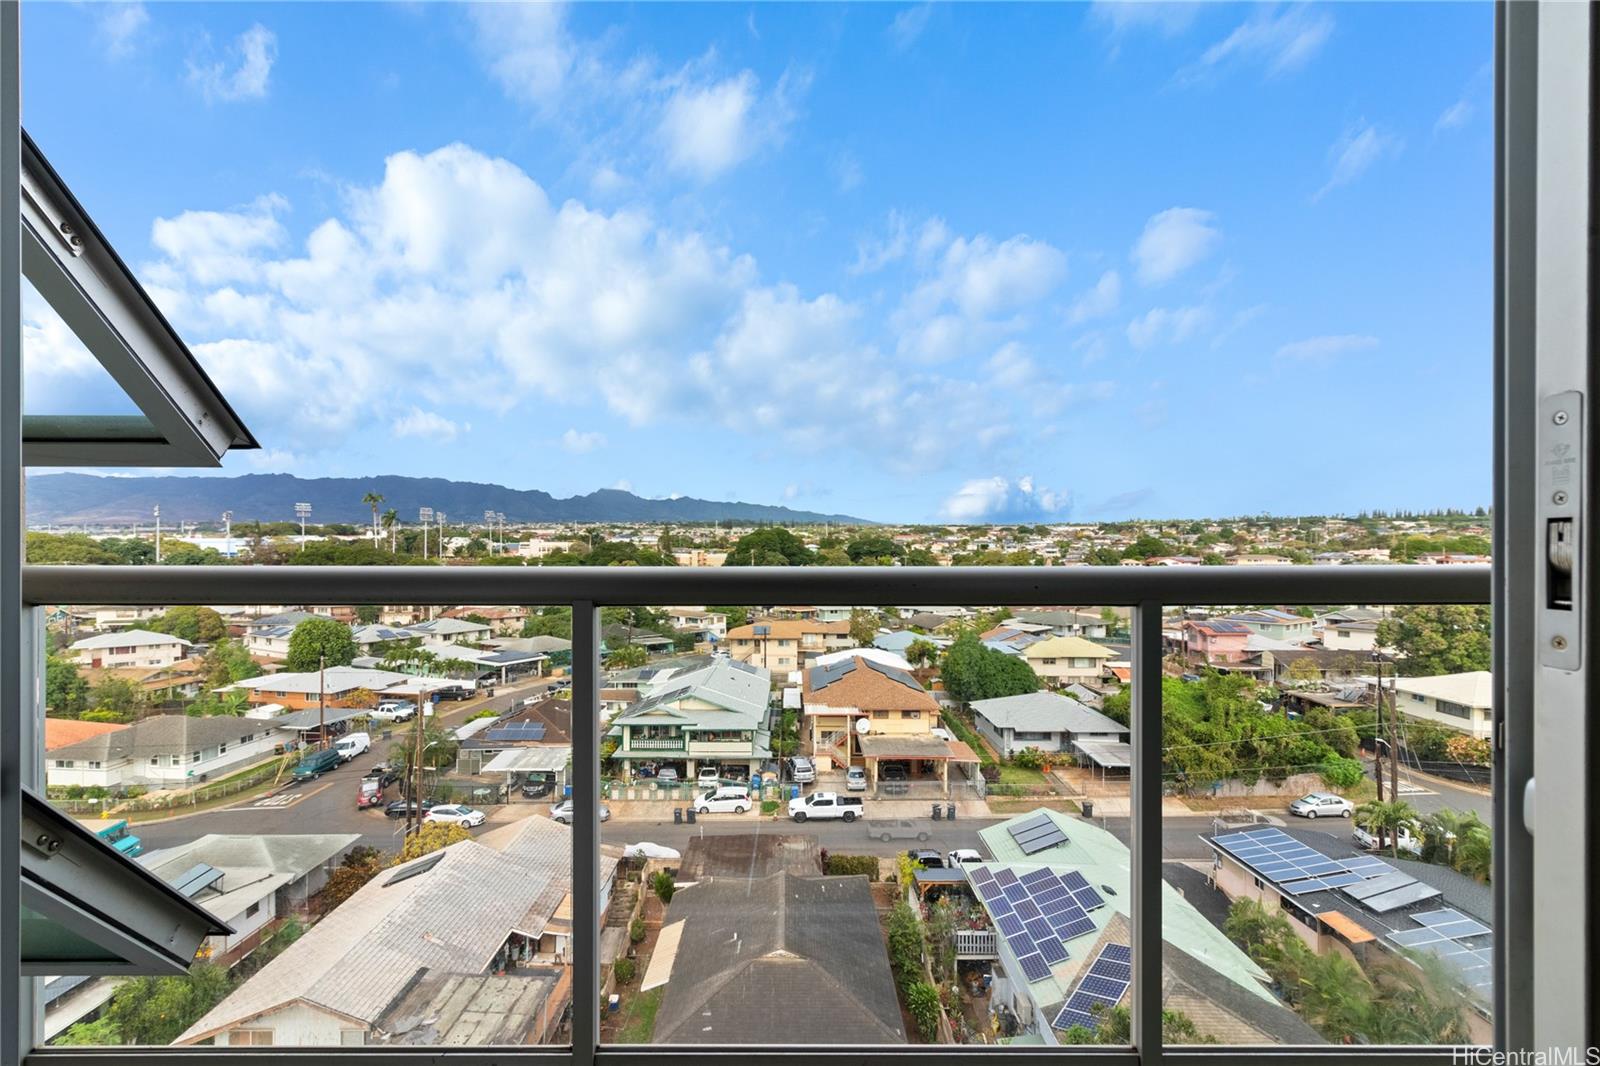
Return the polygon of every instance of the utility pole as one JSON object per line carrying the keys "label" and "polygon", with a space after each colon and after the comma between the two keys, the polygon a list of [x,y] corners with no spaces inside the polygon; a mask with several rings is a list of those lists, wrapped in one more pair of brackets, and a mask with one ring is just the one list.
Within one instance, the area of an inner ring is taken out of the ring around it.
{"label": "utility pole", "polygon": [[225,553],[230,559],[233,555],[233,551],[231,543],[231,527],[232,511],[223,511],[222,517],[225,527]]}
{"label": "utility pole", "polygon": [[[1398,801],[1400,797],[1398,765],[1399,767],[1398,746],[1399,740],[1397,699],[1392,691],[1388,699],[1390,714],[1390,774],[1392,799]],[[1382,673],[1380,668],[1380,696],[1382,691]]]}
{"label": "utility pole", "polygon": [[492,557],[495,553],[495,525],[496,519],[495,512],[491,511],[485,511],[483,516],[489,535],[489,553]]}
{"label": "utility pole", "polygon": [[160,504],[154,506],[153,512],[155,523],[155,557],[158,564],[162,561],[161,527],[160,518]]}
{"label": "utility pole", "polygon": [[415,737],[415,748],[412,771],[412,787],[408,799],[406,832],[408,836],[412,831],[414,818],[419,829],[422,817],[422,771],[424,710],[426,695],[419,687],[417,702]]}
{"label": "utility pole", "polygon": [[325,751],[327,744],[325,706],[325,655],[319,655],[319,747]]}

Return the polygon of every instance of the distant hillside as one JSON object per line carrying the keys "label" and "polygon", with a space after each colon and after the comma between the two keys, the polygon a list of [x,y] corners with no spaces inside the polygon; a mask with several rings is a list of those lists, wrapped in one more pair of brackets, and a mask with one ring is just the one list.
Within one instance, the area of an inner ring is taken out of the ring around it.
{"label": "distant hillside", "polygon": [[233,511],[233,521],[294,521],[297,501],[312,504],[311,522],[369,523],[371,509],[360,501],[368,491],[384,496],[383,509],[395,508],[404,523],[416,522],[419,508],[426,506],[445,512],[449,520],[468,523],[480,520],[486,510],[505,514],[507,522],[743,522],[868,524],[864,519],[764,505],[688,498],[646,499],[624,491],[605,489],[561,500],[539,490],[520,491],[492,484],[397,476],[304,479],[285,474],[257,474],[232,477],[106,477],[63,472],[27,478],[27,520],[29,524],[122,524],[151,522],[153,507],[160,505],[163,523],[192,522],[217,523],[223,511]]}

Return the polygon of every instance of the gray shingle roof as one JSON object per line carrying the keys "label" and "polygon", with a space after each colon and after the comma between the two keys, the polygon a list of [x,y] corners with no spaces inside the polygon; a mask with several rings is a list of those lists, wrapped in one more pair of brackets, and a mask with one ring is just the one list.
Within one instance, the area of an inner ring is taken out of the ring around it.
{"label": "gray shingle roof", "polygon": [[1067,732],[1077,734],[1126,733],[1127,727],[1074,699],[1057,693],[1039,691],[1034,693],[976,701],[972,705],[975,713],[984,717],[996,727],[1032,732]]}
{"label": "gray shingle roof", "polygon": [[238,743],[246,736],[260,736],[277,727],[273,722],[228,716],[192,717],[186,715],[162,715],[141,720],[114,732],[101,734],[49,752],[50,760],[86,760],[106,762],[128,758],[137,759],[155,755],[195,751],[225,743]]}

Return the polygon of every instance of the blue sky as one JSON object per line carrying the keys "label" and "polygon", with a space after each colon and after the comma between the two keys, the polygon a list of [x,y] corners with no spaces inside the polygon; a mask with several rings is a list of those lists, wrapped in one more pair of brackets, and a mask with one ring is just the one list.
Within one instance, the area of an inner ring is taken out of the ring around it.
{"label": "blue sky", "polygon": [[[230,458],[223,472],[286,471],[311,477],[395,473],[490,481],[568,495],[605,487],[771,503],[886,520],[1025,520],[1284,513],[1487,504],[1490,490],[1491,5],[702,5],[200,4],[30,4],[24,13],[24,122],[265,445]],[[117,410],[111,387],[34,297],[27,304],[28,410]]]}

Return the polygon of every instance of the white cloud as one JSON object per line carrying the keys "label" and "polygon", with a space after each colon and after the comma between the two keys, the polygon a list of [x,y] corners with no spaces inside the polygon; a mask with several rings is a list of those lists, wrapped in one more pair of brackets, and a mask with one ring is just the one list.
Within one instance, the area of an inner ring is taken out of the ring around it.
{"label": "white cloud", "polygon": [[1376,162],[1385,156],[1398,154],[1402,146],[1399,139],[1362,120],[1347,129],[1329,150],[1329,157],[1332,163],[1332,171],[1327,181],[1312,197],[1314,203],[1333,189],[1346,185],[1358,179]]}
{"label": "white cloud", "polygon": [[1024,476],[1014,480],[999,476],[966,481],[944,501],[940,513],[945,520],[956,523],[1000,522],[1009,523],[1035,521],[1057,517],[1065,513],[1071,504],[1067,493],[1049,490],[1037,485],[1032,477]]}
{"label": "white cloud", "polygon": [[903,9],[896,14],[887,31],[891,41],[896,50],[903,51],[911,47],[922,34],[926,28],[933,10],[933,3],[921,3]]}
{"label": "white cloud", "polygon": [[627,479],[619,479],[608,487],[614,491],[627,492],[631,493],[633,490],[633,485],[631,481]]}
{"label": "white cloud", "polygon": [[151,243],[170,260],[181,261],[187,274],[203,286],[232,281],[254,281],[259,277],[260,253],[276,247],[285,239],[286,233],[277,216],[288,209],[288,203],[278,195],[263,196],[247,207],[228,211],[188,211],[169,219],[158,219],[152,224]]}
{"label": "white cloud", "polygon": [[264,98],[267,93],[270,74],[277,56],[277,40],[274,33],[258,23],[241,33],[220,59],[190,59],[188,69],[189,81],[201,90],[207,101],[230,101]]}
{"label": "white cloud", "polygon": [[1115,270],[1107,270],[1093,287],[1082,294],[1075,300],[1068,312],[1067,319],[1070,325],[1076,325],[1111,313],[1116,310],[1120,302],[1121,286],[1120,274]]}
{"label": "white cloud", "polygon": [[781,143],[794,116],[792,97],[797,88],[786,74],[771,96],[761,97],[756,76],[746,69],[734,76],[708,83],[694,82],[683,74],[663,106],[658,132],[671,168],[704,181],[712,180],[768,146]]}
{"label": "white cloud", "polygon": [[841,152],[835,156],[830,165],[830,171],[840,192],[849,192],[859,187],[865,178],[859,160],[850,152]]}
{"label": "white cloud", "polygon": [[1169,38],[1179,35],[1191,26],[1202,5],[1194,3],[1165,2],[1165,0],[1095,0],[1090,9],[1090,18],[1108,29],[1113,36],[1140,30],[1148,30]]}
{"label": "white cloud", "polygon": [[1144,349],[1158,343],[1180,344],[1208,327],[1213,317],[1211,311],[1203,306],[1188,306],[1175,308],[1155,308],[1132,320],[1127,327],[1127,336],[1130,344],[1136,349]]}
{"label": "white cloud", "polygon": [[990,380],[999,385],[1009,388],[1023,388],[1038,380],[1038,367],[1018,342],[1008,342],[991,356],[985,365],[985,371]]}
{"label": "white cloud", "polygon": [[1335,21],[1325,9],[1296,4],[1285,8],[1259,7],[1225,38],[1208,48],[1196,62],[1178,73],[1179,83],[1191,83],[1202,80],[1228,65],[1250,65],[1262,67],[1269,77],[1289,73],[1302,68],[1312,59],[1332,35]]}
{"label": "white cloud", "polygon": [[1379,342],[1375,336],[1347,334],[1319,336],[1283,345],[1276,351],[1276,358],[1281,361],[1300,362],[1326,362],[1344,354],[1375,348]]}
{"label": "white cloud", "polygon": [[459,432],[458,426],[455,422],[436,413],[412,406],[409,411],[394,419],[391,425],[391,431],[398,437],[416,437],[442,442],[453,440]]}
{"label": "white cloud", "polygon": [[1160,284],[1171,280],[1209,255],[1221,240],[1221,231],[1215,224],[1215,216],[1212,212],[1186,207],[1172,207],[1151,217],[1133,248],[1131,256],[1140,281],[1148,285]]}
{"label": "white cloud", "polygon": [[[1049,295],[1066,273],[1066,255],[1049,244],[1020,234],[999,243],[985,235],[951,240],[930,266],[928,274],[902,302],[891,318],[900,335],[900,352],[935,361],[954,359],[1012,325],[999,317],[1019,312]],[[928,243],[927,226],[919,245]]]}
{"label": "white cloud", "polygon": [[582,454],[590,452],[605,445],[607,438],[603,433],[593,431],[587,432],[570,427],[561,437],[561,445],[564,450],[576,454]]}
{"label": "white cloud", "polygon": [[144,4],[135,0],[121,0],[101,5],[98,13],[97,32],[108,53],[114,57],[123,57],[129,55],[137,44],[149,22],[149,13]]}
{"label": "white cloud", "polygon": [[509,97],[542,109],[552,108],[558,101],[577,60],[579,48],[566,31],[566,4],[553,3],[493,3],[472,5],[470,11],[476,34],[476,42],[494,78]]}
{"label": "white cloud", "polygon": [[1474,112],[1473,106],[1466,98],[1457,101],[1441,113],[1434,126],[1434,134],[1459,128],[1465,125],[1471,118]]}

